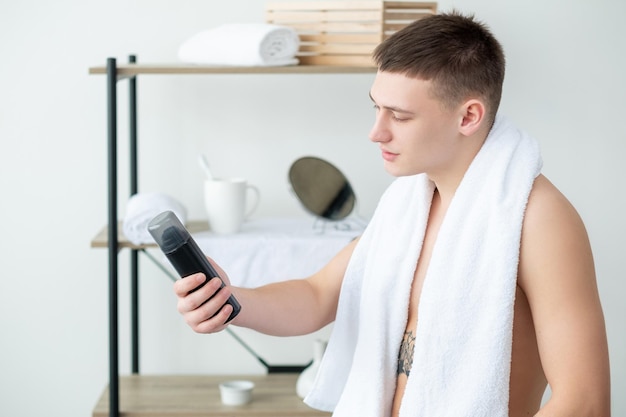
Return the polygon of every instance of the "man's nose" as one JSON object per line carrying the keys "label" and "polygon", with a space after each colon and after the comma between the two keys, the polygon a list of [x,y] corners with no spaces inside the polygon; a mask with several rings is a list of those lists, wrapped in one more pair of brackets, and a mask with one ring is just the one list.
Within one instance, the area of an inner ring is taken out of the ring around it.
{"label": "man's nose", "polygon": [[376,143],[389,141],[391,137],[389,130],[384,120],[381,116],[380,112],[378,112],[374,124],[369,133],[369,138],[371,141]]}

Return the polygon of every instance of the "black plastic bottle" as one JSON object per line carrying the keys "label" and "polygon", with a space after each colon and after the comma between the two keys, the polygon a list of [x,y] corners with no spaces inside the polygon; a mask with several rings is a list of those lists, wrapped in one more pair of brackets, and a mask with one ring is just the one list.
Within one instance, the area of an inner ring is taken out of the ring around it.
{"label": "black plastic bottle", "polygon": [[[208,282],[211,278],[219,276],[195,241],[173,212],[166,211],[153,218],[148,225],[148,230],[181,278],[187,276],[200,272],[204,273],[206,277],[205,282],[199,285],[194,291],[200,288]],[[241,307],[239,303],[232,294],[226,303],[232,306],[233,310],[227,321],[229,322],[240,313]],[[220,288],[224,287],[223,281]]]}

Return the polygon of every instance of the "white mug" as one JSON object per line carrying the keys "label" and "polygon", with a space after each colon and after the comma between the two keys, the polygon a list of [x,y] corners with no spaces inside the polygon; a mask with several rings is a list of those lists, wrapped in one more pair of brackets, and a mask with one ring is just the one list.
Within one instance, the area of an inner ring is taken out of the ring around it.
{"label": "white mug", "polygon": [[[206,180],[204,184],[204,199],[210,230],[218,234],[228,234],[237,233],[245,219],[251,215],[256,209],[260,201],[260,193],[257,187],[247,184],[247,180],[240,178],[217,178],[219,179]],[[248,191],[252,191],[254,195],[254,200],[247,200]],[[248,202],[252,203],[248,209]]]}

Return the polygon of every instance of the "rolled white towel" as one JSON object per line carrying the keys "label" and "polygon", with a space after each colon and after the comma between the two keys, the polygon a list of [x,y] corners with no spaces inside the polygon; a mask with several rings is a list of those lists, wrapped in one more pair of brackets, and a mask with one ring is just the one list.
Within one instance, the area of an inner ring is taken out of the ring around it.
{"label": "rolled white towel", "polygon": [[157,215],[167,210],[171,210],[177,216],[181,223],[185,224],[187,219],[187,210],[182,204],[170,196],[162,193],[153,192],[151,193],[139,193],[132,196],[128,201],[122,227],[124,234],[129,241],[136,245],[155,242],[147,230],[148,223]]}
{"label": "rolled white towel", "polygon": [[277,66],[294,65],[299,62],[295,56],[299,47],[299,37],[293,28],[278,25],[258,23],[240,24],[226,24],[207,30],[198,33],[187,40],[179,47],[178,55],[180,60],[187,63],[234,66]]}

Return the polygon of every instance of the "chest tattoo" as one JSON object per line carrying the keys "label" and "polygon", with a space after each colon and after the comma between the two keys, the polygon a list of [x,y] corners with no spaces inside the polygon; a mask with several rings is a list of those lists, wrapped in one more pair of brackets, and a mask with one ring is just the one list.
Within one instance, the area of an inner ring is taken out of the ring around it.
{"label": "chest tattoo", "polygon": [[398,358],[397,375],[404,374],[408,377],[410,372],[413,360],[414,349],[415,343],[415,336],[413,331],[407,331],[404,335],[400,348]]}

